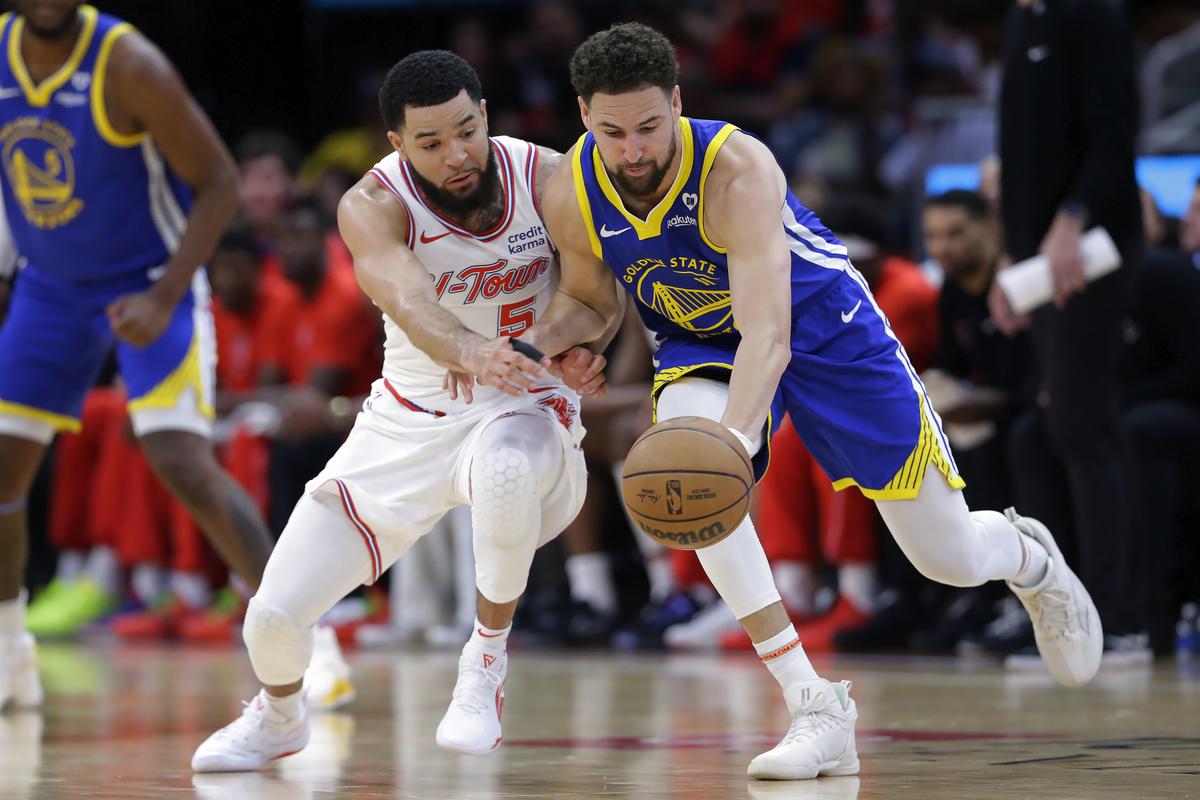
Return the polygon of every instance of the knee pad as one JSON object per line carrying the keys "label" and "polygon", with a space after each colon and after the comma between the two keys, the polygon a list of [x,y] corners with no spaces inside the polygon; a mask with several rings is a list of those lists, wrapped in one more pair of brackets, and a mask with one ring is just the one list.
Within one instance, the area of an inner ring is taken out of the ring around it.
{"label": "knee pad", "polygon": [[313,632],[311,626],[301,626],[289,612],[262,603],[255,597],[249,601],[243,629],[243,638],[247,646],[251,662],[256,675],[263,684],[271,686],[287,685],[301,679],[311,659],[313,647]]}
{"label": "knee pad", "polygon": [[473,459],[471,469],[472,505],[472,521],[476,534],[499,548],[514,548],[528,540],[536,540],[539,531],[540,503],[539,480],[525,451],[510,447],[486,448]]}

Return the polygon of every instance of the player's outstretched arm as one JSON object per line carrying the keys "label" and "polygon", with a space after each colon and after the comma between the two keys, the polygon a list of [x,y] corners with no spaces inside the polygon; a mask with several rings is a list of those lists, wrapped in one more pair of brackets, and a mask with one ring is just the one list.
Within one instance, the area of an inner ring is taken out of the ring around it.
{"label": "player's outstretched arm", "polygon": [[543,216],[548,232],[558,248],[561,269],[558,290],[540,319],[519,337],[550,356],[555,356],[572,347],[599,341],[615,332],[623,305],[611,271],[607,265],[594,254],[575,194],[569,154],[562,159],[546,184],[541,203]]}
{"label": "player's outstretched arm", "polygon": [[371,176],[365,176],[343,196],[338,209],[338,227],[353,256],[355,273],[361,287],[377,306],[403,330],[412,342],[436,363],[456,372],[473,374],[480,382],[519,396],[540,377],[542,370],[536,362],[514,351],[506,338],[488,340],[466,328],[454,315],[439,305],[429,273],[406,244],[408,223],[402,208]]}
{"label": "player's outstretched arm", "polygon": [[108,308],[111,324],[118,337],[138,346],[148,345],[161,335],[175,306],[190,288],[192,277],[199,265],[210,256],[221,233],[234,214],[238,202],[236,166],[208,118],[188,92],[177,72],[158,48],[136,31],[129,31],[116,40],[105,74],[95,79],[104,81],[103,128],[110,128],[113,135],[131,139],[141,133],[148,134],[174,172],[193,189],[194,201],[178,244],[162,276],[149,291],[120,298]]}
{"label": "player's outstretched arm", "polygon": [[735,355],[728,403],[722,423],[753,441],[764,425],[780,378],[790,359],[791,306],[790,255],[780,217],[786,190],[784,177],[769,149],[752,137],[734,134],[721,149],[707,182],[703,224],[710,239],[728,249],[728,266],[734,317],[742,338]]}

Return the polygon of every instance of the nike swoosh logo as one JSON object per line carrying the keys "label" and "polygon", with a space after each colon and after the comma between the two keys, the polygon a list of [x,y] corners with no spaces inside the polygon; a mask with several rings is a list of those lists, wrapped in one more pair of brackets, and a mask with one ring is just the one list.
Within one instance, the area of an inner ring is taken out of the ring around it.
{"label": "nike swoosh logo", "polygon": [[842,322],[847,324],[851,322],[861,306],[862,302],[860,299],[853,309],[847,312],[845,311],[841,312],[841,318]]}
{"label": "nike swoosh logo", "polygon": [[606,238],[618,235],[626,231],[630,230],[630,225],[617,230],[608,230],[605,224],[601,226],[600,233],[601,237]]}
{"label": "nike swoosh logo", "polygon": [[426,233],[422,231],[419,238],[422,243],[426,244],[434,242],[451,234],[451,231],[447,231],[439,235],[431,237],[427,237]]}

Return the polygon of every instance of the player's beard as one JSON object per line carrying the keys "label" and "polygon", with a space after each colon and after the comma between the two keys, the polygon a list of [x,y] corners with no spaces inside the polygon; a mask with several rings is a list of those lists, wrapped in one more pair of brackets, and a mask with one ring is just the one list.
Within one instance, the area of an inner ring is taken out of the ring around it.
{"label": "player's beard", "polygon": [[646,197],[655,193],[669,170],[674,159],[677,147],[675,137],[672,136],[669,150],[665,159],[661,164],[654,162],[653,168],[645,175],[637,177],[631,177],[625,174],[621,167],[614,172],[606,167],[610,177],[625,193],[634,197]]}
{"label": "player's beard", "polygon": [[474,191],[464,195],[453,192],[433,183],[424,177],[415,169],[411,170],[414,179],[425,198],[432,206],[454,219],[466,221],[485,210],[498,207],[500,196],[500,180],[499,167],[494,148],[489,144],[487,167],[479,172],[479,181]]}
{"label": "player's beard", "polygon": [[77,3],[69,12],[64,15],[62,21],[51,27],[38,26],[29,18],[25,18],[25,25],[27,30],[36,37],[45,41],[58,41],[64,39],[70,32],[78,16],[79,4]]}

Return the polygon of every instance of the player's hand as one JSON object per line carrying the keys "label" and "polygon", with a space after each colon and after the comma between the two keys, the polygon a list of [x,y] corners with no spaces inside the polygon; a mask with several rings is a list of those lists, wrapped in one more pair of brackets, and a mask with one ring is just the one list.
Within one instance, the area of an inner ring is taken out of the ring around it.
{"label": "player's hand", "polygon": [[485,341],[475,346],[464,360],[464,364],[480,385],[492,386],[509,395],[522,396],[538,381],[545,378],[545,369],[536,361],[514,350],[507,336],[492,340]]}
{"label": "player's hand", "polygon": [[[997,329],[1006,336],[1011,337],[1028,328],[1030,324],[1030,319],[1028,315],[1020,315],[1014,312],[998,281],[993,280],[987,296],[987,300],[990,316]],[[1007,262],[997,266],[1000,270],[1012,262],[1006,255],[1001,261]]]}
{"label": "player's hand", "polygon": [[443,379],[443,389],[447,390],[451,400],[457,400],[460,394],[467,405],[473,403],[473,395],[474,377],[469,374],[448,369]]}
{"label": "player's hand", "polygon": [[314,388],[303,387],[287,392],[280,400],[279,407],[282,414],[280,428],[280,433],[285,437],[292,440],[304,440],[329,431],[335,428],[329,397]]}
{"label": "player's hand", "polygon": [[171,319],[176,304],[167,301],[152,288],[143,292],[119,297],[107,306],[106,313],[112,329],[117,338],[136,347],[145,347],[156,341],[166,329]]}
{"label": "player's hand", "polygon": [[1087,278],[1084,271],[1080,242],[1083,224],[1081,218],[1072,214],[1060,213],[1055,218],[1040,248],[1040,252],[1048,258],[1054,289],[1054,303],[1060,309],[1064,307],[1071,295],[1083,292],[1087,285]]}
{"label": "player's hand", "polygon": [[600,398],[607,394],[607,384],[604,369],[607,363],[604,355],[596,354],[583,347],[575,347],[556,357],[543,359],[542,364],[547,370],[562,380],[564,384],[583,396],[590,395]]}

